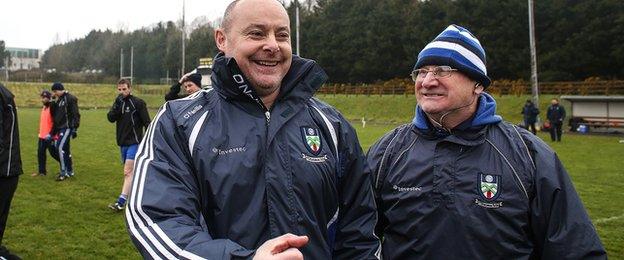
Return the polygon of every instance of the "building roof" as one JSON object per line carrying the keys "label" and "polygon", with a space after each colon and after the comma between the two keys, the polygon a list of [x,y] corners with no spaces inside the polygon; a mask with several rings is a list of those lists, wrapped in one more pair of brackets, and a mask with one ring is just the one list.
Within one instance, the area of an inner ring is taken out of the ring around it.
{"label": "building roof", "polygon": [[565,95],[560,97],[560,99],[564,100],[575,101],[589,101],[595,102],[616,101],[624,101],[624,96],[581,96]]}

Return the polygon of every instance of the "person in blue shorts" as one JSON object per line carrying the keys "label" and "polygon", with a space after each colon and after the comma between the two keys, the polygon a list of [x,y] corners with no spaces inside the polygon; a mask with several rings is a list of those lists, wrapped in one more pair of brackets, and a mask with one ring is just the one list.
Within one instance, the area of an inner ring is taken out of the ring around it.
{"label": "person in blue shorts", "polygon": [[125,79],[121,79],[117,85],[118,95],[107,115],[108,119],[111,123],[116,122],[116,139],[121,151],[121,160],[124,167],[124,180],[121,193],[116,201],[108,206],[115,211],[120,211],[124,209],[130,191],[133,175],[134,161],[138,146],[143,137],[143,130],[147,128],[151,121],[146,107],[146,103],[141,99],[131,94],[131,82]]}

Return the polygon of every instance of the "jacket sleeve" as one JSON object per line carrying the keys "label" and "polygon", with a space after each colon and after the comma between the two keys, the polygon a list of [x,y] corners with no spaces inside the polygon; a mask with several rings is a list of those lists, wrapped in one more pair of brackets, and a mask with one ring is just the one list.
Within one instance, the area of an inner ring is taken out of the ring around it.
{"label": "jacket sleeve", "polygon": [[548,107],[547,108],[546,116],[547,120],[551,121],[552,117],[551,107],[550,106]]}
{"label": "jacket sleeve", "polygon": [[175,84],[171,86],[169,91],[165,96],[165,100],[168,101],[178,99],[179,97],[178,95],[181,89],[181,84],[178,82],[175,83]]}
{"label": "jacket sleeve", "polygon": [[117,97],[114,102],[109,111],[107,114],[108,121],[112,123],[115,122],[120,119],[121,115],[121,105],[119,104],[119,100]]}
{"label": "jacket sleeve", "polygon": [[141,105],[139,112],[139,116],[144,127],[147,129],[151,121],[147,108],[146,104],[142,99],[140,102],[140,107]]}
{"label": "jacket sleeve", "polygon": [[548,148],[540,141],[534,155],[536,166],[534,193],[530,203],[531,228],[535,237],[536,257],[540,259],[606,259],[606,252],[588,215],[565,169],[556,154]]}
{"label": "jacket sleeve", "polygon": [[72,116],[71,119],[67,119],[73,121],[68,122],[69,127],[72,128],[79,128],[80,122],[80,115],[78,106],[78,102],[77,98],[73,97],[71,101],[72,102],[68,102],[68,108],[71,112]]}
{"label": "jacket sleeve", "polygon": [[176,258],[195,259],[231,259],[237,257],[250,257],[255,251],[249,250],[230,240],[213,238],[206,227],[202,212],[201,194],[198,185],[195,172],[190,161],[187,143],[177,131],[174,119],[166,103],[155,117],[140,145],[135,162],[135,169],[131,195],[129,199],[126,211],[126,222],[133,242],[145,259],[172,259]]}
{"label": "jacket sleeve", "polygon": [[339,143],[341,158],[341,166],[343,174],[339,183],[340,207],[338,217],[334,256],[335,259],[378,259],[378,255],[380,251],[380,240],[375,236],[374,231],[377,220],[377,216],[370,176],[364,172],[366,162],[355,131],[343,118],[341,125],[341,135]]}
{"label": "jacket sleeve", "polygon": [[[6,152],[4,146],[4,141],[5,143],[4,136],[5,138],[4,127],[5,120],[4,116],[6,112],[6,109],[2,95],[2,93],[0,93],[0,158],[4,158],[4,153]],[[5,87],[0,84],[0,88]]]}
{"label": "jacket sleeve", "polygon": [[56,123],[55,117],[57,108],[56,102],[55,101],[51,101],[50,104],[50,114],[52,118],[52,128],[50,134],[53,136],[57,134],[58,133],[58,129]]}
{"label": "jacket sleeve", "polygon": [[383,206],[381,202],[381,195],[380,193],[382,184],[386,174],[385,169],[391,156],[387,155],[385,158],[384,155],[389,148],[390,144],[397,135],[398,131],[398,128],[386,134],[369,148],[367,155],[367,162],[365,171],[367,175],[371,176],[371,186],[372,186],[377,207],[378,221],[375,228],[375,232],[378,237],[382,238],[384,230],[388,223],[387,219],[383,215]]}

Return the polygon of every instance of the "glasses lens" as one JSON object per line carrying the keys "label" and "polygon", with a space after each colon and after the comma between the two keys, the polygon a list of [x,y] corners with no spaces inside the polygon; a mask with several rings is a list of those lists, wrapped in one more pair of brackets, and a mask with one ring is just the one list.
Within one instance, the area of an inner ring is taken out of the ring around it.
{"label": "glasses lens", "polygon": [[418,74],[417,70],[414,70],[410,75],[413,81],[415,82],[417,80]]}
{"label": "glasses lens", "polygon": [[423,78],[425,78],[428,72],[428,70],[424,69],[419,69],[415,71],[418,73],[418,77]]}
{"label": "glasses lens", "polygon": [[434,68],[434,74],[439,78],[441,78],[450,76],[450,75],[453,70],[451,67],[447,66],[439,66]]}

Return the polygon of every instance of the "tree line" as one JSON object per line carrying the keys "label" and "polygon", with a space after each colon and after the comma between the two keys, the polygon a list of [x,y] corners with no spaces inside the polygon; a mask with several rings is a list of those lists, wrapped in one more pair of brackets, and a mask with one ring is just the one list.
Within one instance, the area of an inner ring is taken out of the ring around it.
{"label": "tree line", "polygon": [[[468,28],[481,42],[487,53],[488,74],[494,79],[530,79],[530,66],[527,1],[513,0],[306,0],[300,6],[301,56],[315,60],[329,73],[331,83],[365,83],[408,77],[419,51],[448,25],[454,23]],[[539,81],[576,81],[594,77],[605,79],[624,79],[624,0],[540,0],[535,2],[535,22]],[[140,80],[154,80],[162,77],[179,75],[181,67],[181,29],[174,22],[164,22],[152,27],[129,32],[92,31],[84,38],[50,47],[43,57],[43,66],[63,71],[79,71],[86,68],[103,69],[106,74],[119,75],[119,51],[123,48],[128,63],[130,46],[134,46],[134,75]],[[187,71],[196,66],[199,58],[215,56],[217,50],[214,43],[212,26],[205,24],[192,31],[187,39],[186,64]],[[295,4],[291,3],[287,9],[291,17],[292,45],[295,52]]]}
{"label": "tree line", "polygon": [[[5,65],[5,63],[10,62],[10,54],[9,52],[5,50],[5,42],[1,40],[0,41],[0,68],[4,67]],[[7,66],[9,65],[7,64],[6,64]]]}
{"label": "tree line", "polygon": [[[49,48],[42,57],[42,64],[45,70],[53,68],[58,72],[78,72],[88,70],[101,70],[105,75],[118,76],[120,72],[121,49],[124,55],[123,76],[130,76],[131,49],[133,49],[133,75],[139,83],[157,83],[160,78],[170,77],[177,78],[186,72],[181,72],[182,66],[181,56],[182,52],[182,28],[170,20],[169,22],[160,22],[149,28],[144,28],[127,33],[122,31],[116,32],[109,30],[93,30],[85,37],[62,44],[58,44]],[[188,36],[185,43],[185,70],[189,71],[198,66],[199,57],[212,57],[216,52],[213,36],[213,27],[207,23],[196,27]]]}

